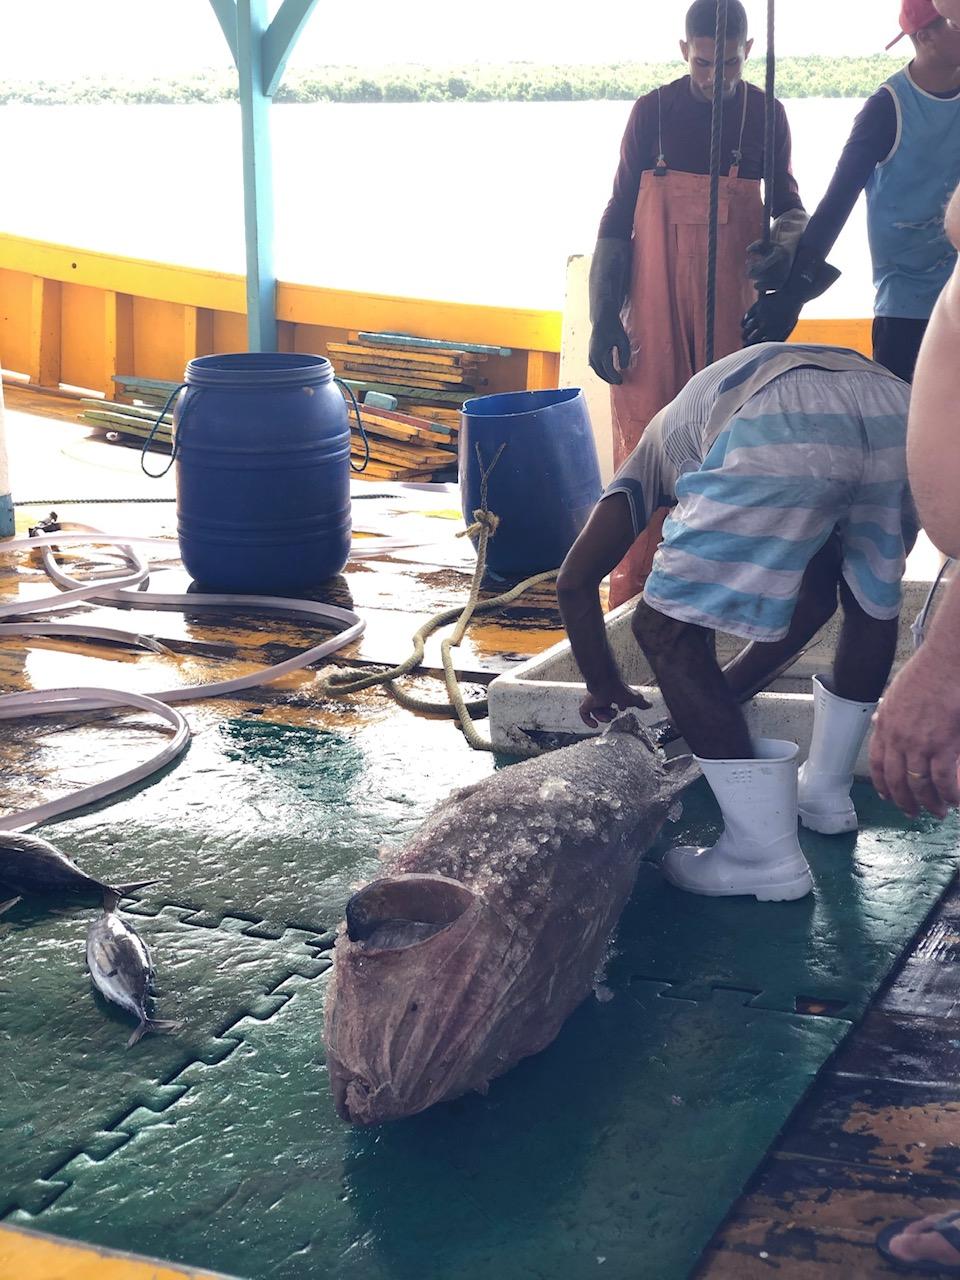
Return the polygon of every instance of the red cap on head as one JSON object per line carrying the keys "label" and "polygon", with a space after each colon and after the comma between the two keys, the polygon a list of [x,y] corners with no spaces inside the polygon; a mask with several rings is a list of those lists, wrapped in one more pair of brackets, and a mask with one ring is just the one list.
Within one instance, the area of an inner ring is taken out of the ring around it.
{"label": "red cap on head", "polygon": [[913,35],[920,30],[936,22],[940,16],[934,5],[933,0],[902,0],[899,21],[901,29],[900,34],[885,47],[889,49],[906,35]]}

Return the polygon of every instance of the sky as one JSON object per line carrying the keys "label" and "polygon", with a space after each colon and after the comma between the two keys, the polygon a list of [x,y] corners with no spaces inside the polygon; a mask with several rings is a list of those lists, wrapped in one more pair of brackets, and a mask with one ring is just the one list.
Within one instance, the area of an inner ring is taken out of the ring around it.
{"label": "sky", "polygon": [[[379,0],[353,5],[319,0],[290,62],[290,66],[363,65],[410,62],[445,65],[517,61],[571,63],[668,60],[676,55],[687,0],[635,0],[629,5],[586,4],[581,0]],[[229,55],[209,0],[0,0],[0,78],[23,80],[59,79],[88,74],[164,75],[229,65]],[[864,55],[879,52],[898,31],[896,0],[777,0],[777,46],[779,53]],[[744,0],[757,38],[755,54],[765,47],[766,0]],[[271,14],[280,0],[268,0]]]}

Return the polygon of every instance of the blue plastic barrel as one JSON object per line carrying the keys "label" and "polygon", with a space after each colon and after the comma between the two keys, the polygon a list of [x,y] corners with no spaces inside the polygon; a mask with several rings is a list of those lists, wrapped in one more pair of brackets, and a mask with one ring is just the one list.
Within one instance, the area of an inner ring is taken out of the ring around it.
{"label": "blue plastic barrel", "polygon": [[329,360],[316,355],[293,353],[239,353],[200,357],[189,362],[174,416],[178,528],[182,562],[199,585],[223,593],[289,593],[315,585],[339,573],[347,562],[351,537],[350,472],[350,435],[346,407]]}
{"label": "blue plastic barrel", "polygon": [[601,492],[599,465],[585,397],[578,387],[490,395],[469,399],[462,408],[459,447],[459,479],[464,517],[469,525],[481,503],[481,465],[489,467],[502,443],[506,446],[488,480],[488,508],[501,519],[496,533],[487,543],[487,568],[496,575],[510,579],[558,568],[586,521]]}

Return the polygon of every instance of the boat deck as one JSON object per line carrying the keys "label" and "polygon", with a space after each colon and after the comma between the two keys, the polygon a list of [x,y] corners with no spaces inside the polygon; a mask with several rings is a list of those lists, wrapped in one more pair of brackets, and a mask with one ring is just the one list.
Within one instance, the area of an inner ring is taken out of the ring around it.
{"label": "boat deck", "polygon": [[[864,1019],[830,1060],[773,1145],[700,1261],[697,1276],[748,1280],[775,1272],[792,1279],[893,1275],[872,1248],[875,1231],[887,1220],[960,1207],[960,1046],[955,1027],[960,998],[960,895],[955,882],[930,915]],[[173,775],[67,829],[90,869],[110,856],[107,845],[166,822],[168,834],[181,804],[186,844],[191,838],[189,813],[213,811],[209,788],[223,787],[223,841],[256,838],[228,811],[252,803],[268,841],[289,839],[291,821],[319,820],[327,805],[349,824],[340,792],[312,780],[297,793],[277,772],[277,797],[243,795],[252,750],[260,763],[302,751],[301,731],[321,732],[390,762],[376,777],[384,797],[384,828],[412,821],[453,783],[485,775],[491,758],[469,753],[451,722],[402,711],[378,689],[338,702],[316,696],[317,673],[309,670],[262,689],[189,707],[197,742],[185,782]],[[283,1018],[298,1004],[309,1008],[330,947],[318,927],[332,925],[346,885],[334,875],[317,887],[291,868],[288,884],[258,886],[258,919],[248,915],[254,884],[217,883],[218,851],[200,842],[187,879],[166,887],[166,896],[142,904],[143,921],[160,937],[159,968],[187,933],[205,933],[198,954],[189,953],[171,989],[201,971],[205,950],[216,968],[219,945],[242,944],[242,962],[265,988],[256,1008],[242,1007],[228,982],[204,995],[236,1004],[235,1015],[261,1021],[225,1065],[222,1105],[231,1105],[230,1073],[245,1054],[264,1079],[281,1070]],[[171,481],[142,477],[136,452],[102,442],[75,423],[76,401],[7,386],[7,421],[15,499],[38,499],[17,513],[24,526],[49,513],[120,533],[170,534],[174,521]],[[357,609],[368,629],[337,661],[361,670],[404,659],[413,632],[427,617],[466,600],[473,560],[469,547],[453,536],[459,527],[456,491],[432,491],[404,497],[393,486],[358,485],[354,516],[391,533],[418,530],[427,546],[352,565],[324,598]],[[5,641],[0,651],[0,685],[5,692],[58,685],[117,684],[139,691],[237,674],[289,655],[314,639],[305,627],[237,618],[229,626],[175,613],[138,613],[136,626],[164,642],[166,653],[132,655],[101,642]],[[94,1136],[64,1137],[34,1169],[26,1158],[24,1184],[0,1186],[0,1219],[84,1240],[84,1188],[92,1201],[122,1194],[106,1173],[132,1096],[140,1152],[152,1138],[160,1145],[182,1066],[172,1057],[147,1086],[117,1096],[114,1116],[102,1097]],[[0,813],[23,808],[120,766],[152,734],[140,716],[104,724],[86,716],[59,734],[42,722],[17,723],[0,740]],[[562,633],[552,590],[540,588],[496,616],[473,624],[458,658],[469,697],[478,697],[494,675],[556,643]],[[377,1185],[367,1149],[346,1159],[342,1197],[358,1210],[357,1259],[303,1245],[300,1273],[289,1260],[277,1276],[358,1274],[408,1276],[410,1259],[390,1251],[362,1254],[382,1226],[362,1192]],[[40,565],[22,563],[16,576],[0,568],[0,597],[46,594]],[[659,1274],[620,1254],[596,1255],[596,1273],[613,1277]],[[212,1075],[211,1043],[224,1044],[232,1025],[227,1011],[186,1070]],[[416,692],[442,702],[437,639],[432,640]],[[587,1231],[603,1204],[587,1202],[569,1232]],[[125,1029],[95,1009],[111,1049]],[[398,1170],[396,1144],[385,1138],[381,1159]],[[83,1058],[72,1058],[64,1019],[63,1061],[76,1072]],[[189,1093],[178,1104],[183,1132],[190,1133]],[[520,1263],[502,1274],[554,1276]],[[697,1197],[697,1167],[691,1149],[688,1196]],[[327,1141],[334,1127],[328,1117],[317,1122],[318,1142]],[[424,1159],[440,1138],[420,1128]],[[15,1244],[0,1229],[0,1264]],[[801,1011],[827,1026],[830,1008]],[[224,1199],[223,1212],[241,1211],[233,1193]],[[219,1267],[260,1276],[251,1250],[251,1267]],[[19,1256],[8,1274],[31,1275]],[[485,1213],[497,1202],[473,1189]],[[43,1142],[20,1127],[22,1146]],[[641,1209],[633,1239],[644,1248]],[[216,1266],[211,1258],[186,1255],[184,1261]],[[146,1108],[158,1113],[144,1137]],[[149,865],[158,843],[130,873]],[[64,504],[74,498],[120,501]],[[176,1158],[192,1162],[187,1142]],[[8,1062],[14,1081],[24,1073]]]}

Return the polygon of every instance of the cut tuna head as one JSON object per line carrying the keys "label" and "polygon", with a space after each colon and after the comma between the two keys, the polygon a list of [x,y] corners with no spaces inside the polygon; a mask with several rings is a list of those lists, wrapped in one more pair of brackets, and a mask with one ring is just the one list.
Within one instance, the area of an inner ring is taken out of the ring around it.
{"label": "cut tuna head", "polygon": [[347,907],[347,924],[337,943],[335,990],[330,993],[326,1029],[327,1059],[337,1113],[356,1124],[371,1125],[423,1110],[443,1097],[472,1088],[504,1069],[488,1061],[491,1028],[501,1015],[512,984],[504,969],[512,932],[484,900],[460,882],[435,874],[396,875],[373,882],[353,897]]}

